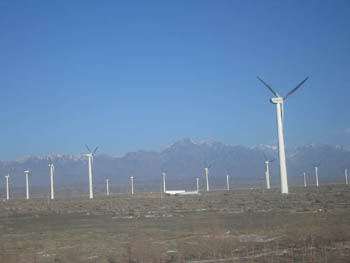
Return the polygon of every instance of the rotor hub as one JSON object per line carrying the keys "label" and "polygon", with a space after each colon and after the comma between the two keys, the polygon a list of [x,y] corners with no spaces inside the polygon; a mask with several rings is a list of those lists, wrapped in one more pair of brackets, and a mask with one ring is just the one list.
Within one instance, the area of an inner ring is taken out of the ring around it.
{"label": "rotor hub", "polygon": [[270,101],[271,103],[278,104],[278,103],[281,104],[283,103],[283,98],[279,97],[275,97],[277,98],[271,98]]}

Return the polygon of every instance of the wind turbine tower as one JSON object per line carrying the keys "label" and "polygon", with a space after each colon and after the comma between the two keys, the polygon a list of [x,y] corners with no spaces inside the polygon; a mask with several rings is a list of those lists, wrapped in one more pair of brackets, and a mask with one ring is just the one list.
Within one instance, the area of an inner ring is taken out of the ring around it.
{"label": "wind turbine tower", "polygon": [[28,168],[27,170],[24,171],[26,178],[26,199],[29,200],[29,176],[30,172]]}
{"label": "wind turbine tower", "polygon": [[197,177],[196,180],[197,192],[199,192],[199,177]]}
{"label": "wind turbine tower", "polygon": [[54,200],[54,170],[55,168],[53,163],[52,162],[48,165],[50,168],[50,177],[51,193],[51,200]]}
{"label": "wind turbine tower", "polygon": [[94,150],[95,151],[91,151],[89,147],[85,144],[86,147],[89,153],[85,155],[88,157],[89,175],[89,198],[92,199],[93,199],[93,184],[92,180],[93,166],[93,161],[94,155],[98,148],[97,146]]}
{"label": "wind turbine tower", "polygon": [[106,182],[106,193],[108,197],[110,195],[109,188],[109,180],[107,177]]}
{"label": "wind turbine tower", "polygon": [[304,84],[304,83],[308,78],[308,77],[303,80],[302,82],[289,92],[286,96],[282,97],[265,82],[265,81],[258,77],[258,78],[276,97],[270,99],[271,103],[276,104],[277,121],[278,135],[279,154],[280,166],[281,188],[281,193],[284,194],[288,194],[289,190],[288,189],[287,170],[286,165],[285,148],[283,132],[284,110],[284,101],[293,93]]}
{"label": "wind turbine tower", "polygon": [[166,193],[166,172],[164,169],[162,172],[162,177],[163,189],[163,193]]}
{"label": "wind turbine tower", "polygon": [[345,182],[347,186],[348,184],[348,171],[349,170],[345,169]]}
{"label": "wind turbine tower", "polygon": [[268,189],[272,188],[270,186],[270,178],[269,167],[269,163],[274,161],[276,159],[268,160],[267,158],[264,153],[265,161],[265,165],[266,171],[265,169],[266,184],[266,188]]}
{"label": "wind turbine tower", "polygon": [[131,194],[134,195],[134,177],[132,176],[130,177],[131,183]]}
{"label": "wind turbine tower", "polygon": [[10,175],[8,174],[9,175],[5,176],[6,182],[6,200],[9,200],[9,179]]}
{"label": "wind turbine tower", "polygon": [[230,189],[229,180],[229,174],[227,174],[226,177],[227,191],[231,190]]}
{"label": "wind turbine tower", "polygon": [[307,187],[306,178],[306,172],[303,173],[304,181],[304,187],[306,188]]}
{"label": "wind turbine tower", "polygon": [[208,176],[209,172],[209,168],[212,166],[210,165],[207,166],[206,164],[205,170],[206,182],[206,191],[209,192],[209,180]]}
{"label": "wind turbine tower", "polygon": [[318,168],[320,164],[320,163],[316,164],[313,165],[315,170],[315,175],[316,183],[316,187],[319,187],[319,183],[318,172]]}

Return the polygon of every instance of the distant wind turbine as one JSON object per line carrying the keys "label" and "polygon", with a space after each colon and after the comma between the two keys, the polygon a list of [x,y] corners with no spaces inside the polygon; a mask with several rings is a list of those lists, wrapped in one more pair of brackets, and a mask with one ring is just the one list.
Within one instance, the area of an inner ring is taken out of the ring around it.
{"label": "distant wind turbine", "polygon": [[197,176],[196,181],[197,192],[199,192],[199,176],[198,178]]}
{"label": "distant wind turbine", "polygon": [[348,184],[348,171],[349,170],[345,169],[345,182],[347,186]]}
{"label": "distant wind turbine", "polygon": [[265,154],[264,153],[265,163],[265,168],[266,168],[265,172],[266,184],[266,188],[268,189],[272,188],[270,186],[270,178],[269,167],[269,163],[274,161],[276,159],[268,160],[267,158]]}
{"label": "distant wind turbine", "polygon": [[29,176],[30,172],[28,168],[27,170],[24,171],[26,178],[26,199],[29,200]]}
{"label": "distant wind turbine", "polygon": [[319,180],[318,173],[318,169],[320,165],[320,163],[315,163],[317,164],[313,164],[314,170],[315,168],[315,173],[316,187],[319,187]]}
{"label": "distant wind turbine", "polygon": [[131,183],[131,194],[134,195],[134,177],[132,176],[130,177]]}
{"label": "distant wind turbine", "polygon": [[9,176],[10,178],[9,172],[7,176],[5,176],[6,182],[6,200],[9,200]]}
{"label": "distant wind turbine", "polygon": [[208,179],[209,173],[209,168],[211,168],[211,163],[210,165],[206,165],[206,162],[205,164],[205,169],[206,183],[206,191],[209,192],[209,177]]}
{"label": "distant wind turbine", "polygon": [[283,131],[284,108],[284,101],[293,93],[304,84],[304,83],[308,78],[309,77],[306,78],[286,95],[287,96],[282,97],[265,82],[265,81],[258,77],[258,78],[276,97],[270,99],[271,103],[276,104],[277,120],[278,135],[279,153],[280,166],[281,188],[281,193],[284,194],[288,194],[289,191],[288,188],[287,171],[286,164],[285,149]]}
{"label": "distant wind turbine", "polygon": [[88,157],[89,175],[89,198],[92,199],[93,199],[93,184],[92,180],[93,166],[93,161],[94,155],[96,152],[98,148],[97,146],[94,150],[95,151],[91,151],[89,147],[85,144],[86,147],[88,151],[88,154],[84,154]]}
{"label": "distant wind turbine", "polygon": [[303,173],[304,181],[304,187],[306,188],[307,187],[306,178],[306,172]]}
{"label": "distant wind turbine", "polygon": [[110,193],[109,190],[109,180],[107,177],[106,182],[106,193],[108,197]]}
{"label": "distant wind turbine", "polygon": [[227,191],[231,190],[230,189],[229,178],[229,174],[226,175],[226,179]]}
{"label": "distant wind turbine", "polygon": [[51,161],[52,162],[48,165],[50,168],[50,179],[51,193],[50,198],[51,196],[51,200],[54,200],[54,174],[55,166],[53,162]]}
{"label": "distant wind turbine", "polygon": [[162,170],[162,181],[163,189],[163,193],[166,193],[166,170]]}

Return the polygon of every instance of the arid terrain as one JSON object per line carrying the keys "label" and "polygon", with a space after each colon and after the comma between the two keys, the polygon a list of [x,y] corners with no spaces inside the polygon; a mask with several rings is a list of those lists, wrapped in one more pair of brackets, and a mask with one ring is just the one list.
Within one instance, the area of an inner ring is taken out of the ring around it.
{"label": "arid terrain", "polygon": [[268,190],[243,190],[219,191],[190,196],[163,196],[159,194],[114,195],[107,197],[100,196],[90,201],[87,197],[61,198],[53,201],[43,198],[36,198],[28,201],[17,199],[0,202],[0,262],[146,262],[317,262],[344,262],[350,258],[350,189],[340,185],[330,185],[317,188],[290,188],[290,195],[281,195],[278,189]]}

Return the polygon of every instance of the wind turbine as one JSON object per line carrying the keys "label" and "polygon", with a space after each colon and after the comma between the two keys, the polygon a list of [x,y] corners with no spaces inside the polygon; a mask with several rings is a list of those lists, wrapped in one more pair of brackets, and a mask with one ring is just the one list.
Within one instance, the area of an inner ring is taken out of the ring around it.
{"label": "wind turbine", "polygon": [[55,166],[53,162],[51,161],[52,162],[48,165],[50,168],[50,179],[51,193],[50,198],[51,196],[51,200],[54,200],[54,174]]}
{"label": "wind turbine", "polygon": [[265,165],[266,171],[265,169],[266,184],[266,188],[268,189],[272,188],[270,186],[270,178],[269,167],[269,163],[274,161],[276,159],[268,160],[265,154],[264,155],[265,161]]}
{"label": "wind turbine", "polygon": [[92,199],[93,199],[93,185],[92,181],[93,163],[93,159],[94,155],[98,148],[97,146],[94,150],[95,151],[91,151],[89,147],[85,144],[86,147],[89,153],[88,154],[84,154],[88,157],[89,175],[89,198]]}
{"label": "wind turbine", "polygon": [[133,196],[134,192],[134,177],[132,176],[130,177],[131,183],[131,193]]}
{"label": "wind turbine", "polygon": [[166,193],[166,170],[162,170],[162,179],[163,189],[163,193]]}
{"label": "wind turbine", "polygon": [[349,170],[345,169],[345,182],[347,186],[348,184],[348,171]]}
{"label": "wind turbine", "polygon": [[209,180],[208,176],[209,172],[209,168],[211,168],[211,163],[210,165],[206,165],[206,163],[204,163],[205,167],[206,182],[206,191],[209,192]]}
{"label": "wind turbine", "polygon": [[231,190],[230,189],[229,180],[229,174],[226,175],[226,179],[227,191]]}
{"label": "wind turbine", "polygon": [[9,176],[10,178],[9,172],[7,176],[5,176],[6,182],[6,200],[9,200]]}
{"label": "wind turbine", "polygon": [[197,192],[199,192],[199,177],[196,177],[196,182]]}
{"label": "wind turbine", "polygon": [[108,197],[110,193],[109,192],[109,180],[107,177],[106,182],[106,193]]}
{"label": "wind turbine", "polygon": [[24,172],[26,176],[26,199],[29,200],[29,176],[30,172],[29,169],[25,170]]}
{"label": "wind turbine", "polygon": [[277,120],[278,136],[279,154],[280,166],[281,188],[281,193],[284,194],[288,194],[288,186],[287,173],[286,164],[285,149],[283,131],[284,108],[284,101],[293,93],[304,84],[304,83],[308,78],[309,77],[306,78],[286,95],[287,96],[282,97],[274,90],[263,80],[261,78],[257,77],[276,97],[270,99],[271,103],[276,104]]}
{"label": "wind turbine", "polygon": [[306,172],[303,173],[304,181],[304,187],[306,188],[307,187],[306,178]]}
{"label": "wind turbine", "polygon": [[318,172],[318,168],[320,164],[321,163],[315,163],[317,164],[313,164],[313,166],[315,170],[315,175],[316,183],[316,187],[319,187],[319,183]]}

